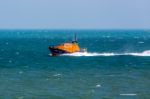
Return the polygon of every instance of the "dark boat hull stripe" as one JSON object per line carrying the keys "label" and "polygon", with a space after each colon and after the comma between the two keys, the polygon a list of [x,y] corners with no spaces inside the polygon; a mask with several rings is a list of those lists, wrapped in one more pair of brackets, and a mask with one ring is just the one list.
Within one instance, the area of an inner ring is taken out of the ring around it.
{"label": "dark boat hull stripe", "polygon": [[62,54],[69,53],[63,50],[58,49],[49,47],[49,49],[54,57],[55,56]]}

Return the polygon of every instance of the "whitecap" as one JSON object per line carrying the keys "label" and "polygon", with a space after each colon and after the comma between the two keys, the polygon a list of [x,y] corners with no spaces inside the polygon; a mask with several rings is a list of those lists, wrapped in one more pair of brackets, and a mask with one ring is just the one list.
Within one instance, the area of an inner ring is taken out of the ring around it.
{"label": "whitecap", "polygon": [[140,53],[131,53],[128,55],[139,56],[150,56],[150,50],[145,50],[147,51],[144,51]]}
{"label": "whitecap", "polygon": [[53,76],[57,77],[62,75],[60,74],[54,74]]}
{"label": "whitecap", "polygon": [[97,88],[102,86],[99,84],[96,85]]}
{"label": "whitecap", "polygon": [[138,94],[133,93],[130,93],[126,94],[119,94],[122,96],[136,96]]}

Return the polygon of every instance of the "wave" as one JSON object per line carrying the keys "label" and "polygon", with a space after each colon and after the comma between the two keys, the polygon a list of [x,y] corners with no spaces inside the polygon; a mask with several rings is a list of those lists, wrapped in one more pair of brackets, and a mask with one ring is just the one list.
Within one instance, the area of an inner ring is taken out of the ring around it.
{"label": "wave", "polygon": [[119,94],[122,96],[136,96],[138,94],[132,93],[130,94]]}
{"label": "wave", "polygon": [[68,54],[64,54],[61,56],[150,56],[150,50],[148,50],[138,53],[112,53],[114,52],[110,53],[97,53],[93,52],[95,53],[87,52],[79,52]]}

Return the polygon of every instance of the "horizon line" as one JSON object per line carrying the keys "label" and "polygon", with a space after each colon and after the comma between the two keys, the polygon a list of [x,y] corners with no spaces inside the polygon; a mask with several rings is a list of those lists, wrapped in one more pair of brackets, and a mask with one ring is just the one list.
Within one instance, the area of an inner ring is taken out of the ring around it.
{"label": "horizon line", "polygon": [[0,30],[150,30],[150,28],[0,28]]}

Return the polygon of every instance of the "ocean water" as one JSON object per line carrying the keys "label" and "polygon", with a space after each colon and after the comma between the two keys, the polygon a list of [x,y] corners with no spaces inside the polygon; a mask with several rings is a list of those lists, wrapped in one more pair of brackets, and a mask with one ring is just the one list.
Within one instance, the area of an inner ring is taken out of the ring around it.
{"label": "ocean water", "polygon": [[[0,30],[0,99],[150,99],[150,30]],[[81,53],[65,54],[58,57],[53,57],[49,55],[50,53],[48,49],[48,45],[55,45],[72,40],[75,34],[77,34],[79,44],[81,48],[87,48],[89,52],[85,53]]]}

